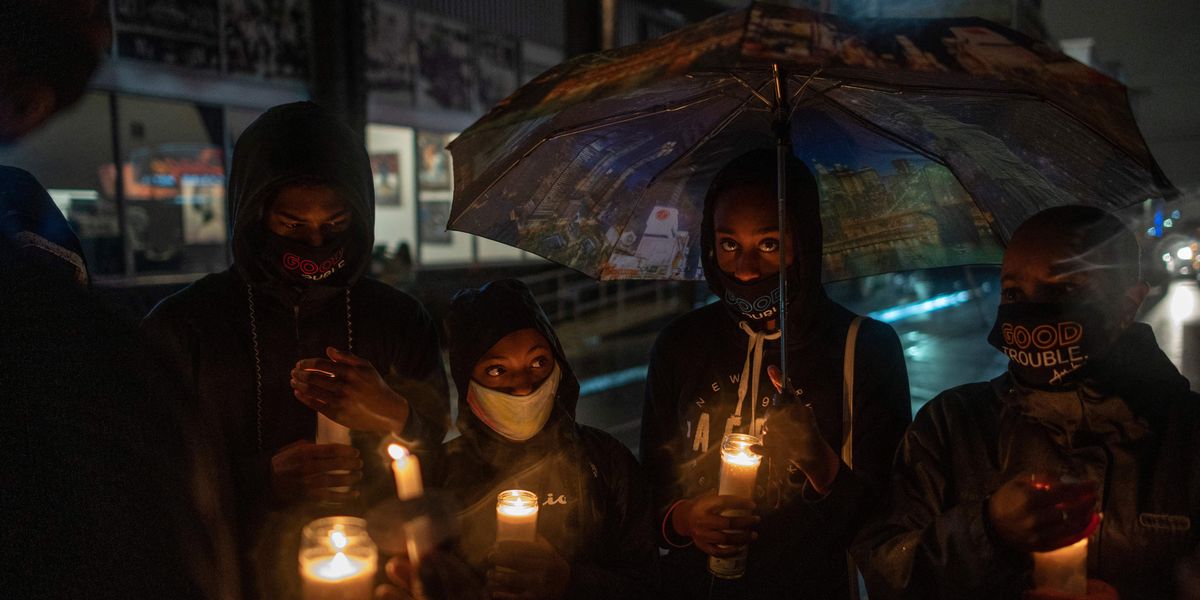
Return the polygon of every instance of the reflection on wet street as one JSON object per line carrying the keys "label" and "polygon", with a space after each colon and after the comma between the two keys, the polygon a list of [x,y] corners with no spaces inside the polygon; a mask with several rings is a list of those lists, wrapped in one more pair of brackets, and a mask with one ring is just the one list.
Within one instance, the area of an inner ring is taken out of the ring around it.
{"label": "reflection on wet street", "polygon": [[[985,341],[994,319],[999,299],[997,269],[980,269],[973,278],[930,282],[893,279],[876,288],[845,293],[849,286],[831,285],[831,295],[857,312],[890,322],[902,341],[909,375],[913,413],[943,390],[967,383],[988,380],[1003,372],[1007,360]],[[624,368],[590,373],[585,364],[580,373],[584,391],[578,407],[579,421],[608,431],[637,451],[645,371],[645,358],[653,341],[652,334],[633,340],[615,340],[608,352],[641,359]],[[1177,280],[1153,291],[1138,320],[1151,324],[1162,349],[1192,382],[1195,390],[1200,379],[1200,289],[1195,281]]]}

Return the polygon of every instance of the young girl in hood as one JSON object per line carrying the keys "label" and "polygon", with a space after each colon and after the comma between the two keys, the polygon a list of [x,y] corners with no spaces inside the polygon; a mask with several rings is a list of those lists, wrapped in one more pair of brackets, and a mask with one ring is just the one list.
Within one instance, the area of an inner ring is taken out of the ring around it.
{"label": "young girl in hood", "polygon": [[[750,151],[727,164],[715,177],[706,198],[702,237],[702,260],[708,285],[720,300],[679,317],[661,333],[651,354],[639,450],[653,488],[660,545],[670,550],[662,562],[666,590],[681,598],[738,596],[744,598],[846,598],[850,592],[845,552],[872,500],[887,482],[892,455],[910,419],[907,375],[898,338],[888,325],[857,317],[825,296],[821,280],[822,231],[816,181],[806,167],[793,157],[787,166],[789,224],[784,242],[778,232],[775,150]],[[752,501],[718,494],[721,439],[728,433],[765,434],[767,455],[760,467]],[[791,389],[773,409],[772,397],[784,382],[772,365],[780,364],[778,275],[781,261],[788,277],[787,354]],[[749,546],[745,576],[735,580],[714,579],[706,567],[709,557],[731,557]],[[752,516],[728,517],[720,514],[731,509],[754,510]],[[843,409],[848,395],[852,413]]]}
{"label": "young girl in hood", "polygon": [[[654,582],[657,551],[652,537],[650,496],[633,455],[613,437],[573,420],[580,387],[549,321],[524,284],[516,280],[501,280],[456,294],[445,322],[452,376],[460,399],[457,425],[462,435],[445,444],[445,455],[434,476],[437,485],[454,493],[463,506],[461,547],[467,560],[486,581],[491,598],[645,598]],[[539,505],[536,542],[496,542],[496,495],[512,488],[535,493]]]}

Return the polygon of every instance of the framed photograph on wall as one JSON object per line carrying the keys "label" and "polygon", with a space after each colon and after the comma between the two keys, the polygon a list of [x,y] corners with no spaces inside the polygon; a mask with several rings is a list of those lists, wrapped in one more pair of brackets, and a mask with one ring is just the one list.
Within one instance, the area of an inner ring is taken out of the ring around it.
{"label": "framed photograph on wall", "polygon": [[445,148],[453,136],[447,134],[417,131],[417,167],[418,189],[423,192],[428,191],[447,191],[451,189],[451,155]]}
{"label": "framed photograph on wall", "polygon": [[451,208],[450,198],[433,200],[427,200],[423,198],[419,203],[419,213],[418,217],[420,230],[420,237],[422,244],[437,245],[449,245],[453,242],[451,232],[446,229]]}
{"label": "framed photograph on wall", "polygon": [[370,161],[375,191],[376,205],[398,207],[402,205],[401,190],[400,157],[396,152],[370,153]]}

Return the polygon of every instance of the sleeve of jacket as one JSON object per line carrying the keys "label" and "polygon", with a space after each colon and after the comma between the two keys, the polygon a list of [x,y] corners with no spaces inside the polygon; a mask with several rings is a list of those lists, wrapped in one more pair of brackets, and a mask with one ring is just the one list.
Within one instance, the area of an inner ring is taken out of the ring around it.
{"label": "sleeve of jacket", "polygon": [[853,553],[865,575],[872,598],[942,597],[946,598],[992,597],[989,588],[998,582],[1018,579],[1024,567],[1023,556],[996,545],[985,516],[986,497],[949,506],[948,497],[953,474],[948,473],[951,449],[946,439],[947,425],[943,404],[953,392],[945,392],[923,409],[905,435],[898,453],[887,508],[866,524],[854,544]]}
{"label": "sleeve of jacket", "polygon": [[604,554],[597,562],[578,562],[573,564],[567,597],[581,600],[615,598],[646,599],[657,597],[654,592],[658,574],[657,569],[658,551],[652,527],[652,507],[650,491],[640,467],[632,454],[618,441],[604,434],[598,447],[601,451],[596,461],[597,467],[607,470],[600,478],[606,482],[603,503],[606,508],[603,523]]}
{"label": "sleeve of jacket", "polygon": [[684,441],[679,431],[677,378],[673,375],[670,363],[664,357],[670,354],[664,347],[668,345],[665,332],[655,344],[651,352],[646,382],[640,434],[639,452],[642,465],[650,486],[654,529],[658,534],[658,544],[664,547],[688,544],[689,540],[662,537],[672,535],[668,524],[664,525],[664,520],[672,506],[682,497],[683,491],[678,482],[677,470]]}
{"label": "sleeve of jacket", "polygon": [[[848,546],[862,523],[877,507],[878,501],[889,482],[894,455],[911,420],[908,377],[901,345],[898,337],[891,327],[874,320],[864,320],[856,345],[852,469],[844,461],[827,495],[820,496],[804,482],[803,501],[830,523],[836,538]],[[832,439],[827,442],[841,456],[842,439]]]}

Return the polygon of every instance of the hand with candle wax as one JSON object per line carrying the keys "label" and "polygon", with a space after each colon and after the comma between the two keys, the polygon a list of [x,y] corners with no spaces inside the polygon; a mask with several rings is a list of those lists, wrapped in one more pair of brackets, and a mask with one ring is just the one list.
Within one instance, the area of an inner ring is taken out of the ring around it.
{"label": "hand with candle wax", "polygon": [[306,405],[350,429],[383,433],[402,431],[409,417],[409,402],[389,386],[370,362],[353,354],[329,347],[325,350],[329,359],[317,358],[299,360],[291,373],[291,383],[295,397]]}
{"label": "hand with candle wax", "polygon": [[752,529],[761,519],[757,516],[721,516],[723,512],[731,510],[752,511],[755,507],[754,501],[746,498],[711,493],[678,503],[671,513],[672,526],[679,535],[692,539],[698,549],[710,556],[721,557],[735,556],[741,552],[742,548],[758,537]]}
{"label": "hand with candle wax", "polygon": [[284,447],[272,457],[270,465],[272,491],[277,499],[287,502],[303,498],[327,502],[348,502],[357,497],[358,491],[339,491],[331,488],[352,486],[362,479],[362,461],[357,450],[350,446],[339,444],[315,444],[306,440],[301,440]]}
{"label": "hand with candle wax", "polygon": [[502,541],[498,543],[488,559],[494,567],[487,572],[487,589],[492,600],[559,600],[565,596],[571,573],[570,566],[549,541],[539,535],[534,542]]}
{"label": "hand with candle wax", "polygon": [[1045,476],[1022,474],[1010,480],[993,493],[987,502],[986,513],[992,528],[998,538],[1012,549],[1028,552],[1042,552],[1056,549],[1078,540],[1092,526],[1097,495],[1096,483],[1091,481],[1072,483],[1055,480]]}
{"label": "hand with candle wax", "polygon": [[[789,461],[797,466],[806,476],[815,491],[822,494],[827,493],[840,468],[841,461],[837,454],[823,438],[819,430],[810,404],[792,402],[771,409],[763,428],[765,449],[768,454]],[[767,372],[778,393],[791,393],[791,386],[784,383],[782,374],[776,366],[770,365]]]}

